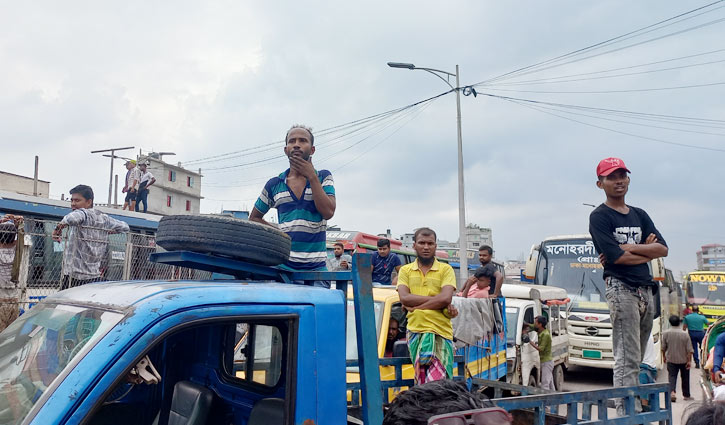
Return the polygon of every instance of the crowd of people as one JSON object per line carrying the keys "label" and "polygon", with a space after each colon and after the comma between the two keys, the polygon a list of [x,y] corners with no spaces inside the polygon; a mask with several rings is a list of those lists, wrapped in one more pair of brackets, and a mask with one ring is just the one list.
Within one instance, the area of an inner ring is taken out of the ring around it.
{"label": "crowd of people", "polygon": [[[636,386],[652,327],[657,289],[647,265],[651,260],[668,255],[667,244],[649,216],[643,209],[627,205],[624,200],[630,183],[629,170],[620,158],[607,158],[598,163],[596,185],[605,193],[605,201],[590,214],[589,230],[603,266],[607,301],[611,316],[614,359],[614,387]],[[459,314],[451,302],[457,288],[455,272],[451,266],[436,259],[437,236],[433,228],[423,227],[415,231],[413,248],[417,257],[412,263],[403,264],[397,254],[391,252],[389,239],[380,239],[372,259],[371,271],[373,282],[396,287],[405,312],[406,328],[405,338],[414,367],[416,384],[423,384],[453,377],[453,333],[451,319]],[[291,237],[291,253],[284,267],[294,270],[351,270],[352,262],[341,242],[334,243],[334,255],[328,259],[326,247],[326,224],[336,211],[336,197],[332,174],[326,170],[317,170],[311,161],[315,150],[313,130],[296,124],[286,132],[284,152],[289,161],[289,168],[267,181],[248,219],[267,225],[264,215],[272,208],[277,208],[279,228]],[[71,189],[71,212],[62,219],[52,234],[59,241],[66,229],[61,290],[100,280],[100,259],[105,253],[109,233],[128,232],[128,225],[95,209],[93,190],[82,184]],[[684,400],[689,400],[689,371],[693,356],[696,369],[701,366],[698,351],[707,321],[696,309],[685,316],[683,328],[677,315],[670,318],[671,328],[662,335],[662,353],[667,363],[672,401],[676,401],[675,384],[679,373]],[[0,220],[0,300],[17,300],[14,262],[18,230],[23,218],[7,215]],[[503,276],[492,263],[493,248],[483,245],[479,251],[480,268],[468,279],[459,295],[474,298],[496,298],[501,296]],[[126,162],[127,173],[123,190],[126,195],[124,209],[147,212],[148,190],[156,182],[146,163]],[[545,316],[538,316],[528,330],[535,329],[527,344],[539,354],[541,366],[541,387],[553,391],[551,339]],[[725,345],[725,332],[717,340],[713,356],[713,381],[720,383]],[[392,355],[392,344],[401,338],[401,316],[391,318],[386,353]],[[14,318],[8,310],[0,309],[0,326],[7,326]],[[619,399],[615,405],[620,416],[625,414],[623,403]],[[329,282],[317,281],[314,286],[330,287]]]}

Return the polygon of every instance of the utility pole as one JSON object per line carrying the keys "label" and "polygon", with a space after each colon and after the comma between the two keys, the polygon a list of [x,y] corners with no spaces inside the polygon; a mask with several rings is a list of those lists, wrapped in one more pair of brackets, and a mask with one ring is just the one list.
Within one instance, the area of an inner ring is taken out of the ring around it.
{"label": "utility pole", "polygon": [[112,148],[110,149],[91,151],[92,154],[97,153],[110,152],[111,162],[109,183],[108,200],[108,205],[111,206],[113,187],[113,167],[114,163],[113,162],[116,157],[115,155],[115,151],[119,151],[123,150],[134,149],[134,147],[132,146],[130,147]]}
{"label": "utility pole", "polygon": [[34,177],[34,187],[33,196],[38,196],[38,182],[39,162],[39,158],[36,154],[35,158]]}
{"label": "utility pole", "polygon": [[[464,285],[468,277],[467,236],[465,214],[465,195],[464,182],[462,142],[461,113],[460,96],[461,90],[459,78],[459,66],[457,65],[454,73],[432,68],[417,67],[416,65],[410,63],[388,62],[388,66],[392,68],[415,70],[423,70],[437,77],[450,87],[456,94],[457,118],[457,139],[458,161],[458,198],[459,220],[459,262],[460,266],[459,273],[459,285]],[[455,88],[449,81],[449,77],[455,77],[456,81]],[[446,75],[445,79],[441,74]],[[463,95],[467,95],[465,91]]]}

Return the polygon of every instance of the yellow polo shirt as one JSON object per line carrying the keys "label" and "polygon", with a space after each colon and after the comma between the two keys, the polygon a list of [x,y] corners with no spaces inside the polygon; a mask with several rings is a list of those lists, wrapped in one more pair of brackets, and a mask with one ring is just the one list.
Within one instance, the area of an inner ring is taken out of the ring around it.
{"label": "yellow polo shirt", "polygon": [[[436,259],[431,268],[425,275],[420,271],[417,261],[402,266],[399,272],[397,285],[407,286],[411,294],[425,296],[434,296],[439,294],[443,286],[452,286],[455,290],[456,286],[455,272],[451,266]],[[444,315],[443,310],[416,310],[408,314],[407,329],[413,332],[422,333],[434,333],[450,340],[454,337],[450,319]]]}

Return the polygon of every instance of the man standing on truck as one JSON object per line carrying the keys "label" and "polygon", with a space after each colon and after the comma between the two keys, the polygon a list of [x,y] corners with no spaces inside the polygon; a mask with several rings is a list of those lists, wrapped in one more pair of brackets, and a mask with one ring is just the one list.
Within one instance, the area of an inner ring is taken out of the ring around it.
{"label": "man standing on truck", "polygon": [[553,381],[553,372],[554,364],[552,354],[552,340],[551,335],[547,328],[548,320],[545,316],[537,316],[534,322],[534,326],[538,335],[538,344],[530,340],[529,344],[536,349],[539,353],[541,372],[541,379],[540,388],[548,390],[555,391],[555,387]]}
{"label": "man standing on truck", "polygon": [[137,193],[138,186],[141,176],[141,171],[136,165],[136,160],[128,160],[126,163],[127,172],[125,181],[125,185],[122,192],[126,194],[125,201],[122,210],[130,209],[128,211],[135,211]]}
{"label": "man standing on truck", "polygon": [[[397,281],[397,275],[402,265],[400,258],[394,253],[391,252],[391,245],[389,239],[381,238],[377,242],[378,251],[372,254],[372,281],[375,282],[386,285],[395,285]],[[396,276],[392,276],[394,272]]]}
{"label": "man standing on truck", "polygon": [[[288,157],[290,166],[287,170],[267,181],[250,215],[249,220],[272,226],[262,218],[271,208],[277,208],[279,228],[290,236],[292,242],[290,256],[285,266],[293,270],[326,270],[326,223],[334,214],[336,208],[335,191],[331,173],[326,170],[316,170],[312,163],[312,156],[315,152],[314,137],[310,128],[295,124],[288,131],[285,137],[284,153]],[[316,281],[314,286],[330,287],[330,283],[325,281]]]}
{"label": "man standing on truck", "polygon": [[700,368],[699,352],[705,333],[705,329],[708,325],[708,320],[704,315],[700,314],[698,306],[693,306],[691,313],[685,316],[683,320],[684,324],[684,329],[688,332],[694,352],[695,367]]}
{"label": "man standing on truck", "polygon": [[436,234],[432,229],[424,227],[416,230],[413,238],[414,242],[413,247],[417,255],[416,261],[402,267],[398,277],[397,288],[401,302],[408,311],[407,337],[411,360],[415,368],[415,380],[417,384],[453,377],[453,331],[451,321],[458,313],[451,303],[456,287],[455,273],[450,265],[439,262],[435,257],[437,245]]}
{"label": "man standing on truck", "polygon": [[[611,314],[614,362],[613,387],[637,386],[639,369],[647,341],[651,332],[655,311],[653,296],[657,290],[647,264],[654,259],[667,256],[668,249],[665,241],[644,209],[629,206],[624,202],[630,181],[629,171],[620,158],[607,158],[599,162],[596,171],[598,179],[596,185],[605,192],[606,200],[590,214],[589,230],[603,266],[607,301]],[[625,414],[623,402],[616,399],[617,412],[620,416]]]}
{"label": "man standing on truck", "polygon": [[91,187],[84,185],[78,185],[70,190],[72,211],[64,217],[56,227],[52,234],[54,241],[61,242],[63,228],[69,227],[66,244],[63,251],[63,274],[61,284],[61,290],[94,282],[100,281],[100,268],[101,262],[107,254],[108,240],[108,235],[112,233],[129,232],[128,224],[113,218],[93,208],[94,195]]}
{"label": "man standing on truck", "polygon": [[[490,264],[494,271],[494,276],[488,288],[489,296],[493,298],[499,297],[501,294],[501,286],[503,283],[504,277],[502,273],[498,270],[495,267],[491,262],[493,253],[493,249],[488,245],[484,245],[479,248],[479,259],[482,268]],[[470,287],[477,284],[478,278],[474,275],[467,280],[465,287],[471,288]]]}

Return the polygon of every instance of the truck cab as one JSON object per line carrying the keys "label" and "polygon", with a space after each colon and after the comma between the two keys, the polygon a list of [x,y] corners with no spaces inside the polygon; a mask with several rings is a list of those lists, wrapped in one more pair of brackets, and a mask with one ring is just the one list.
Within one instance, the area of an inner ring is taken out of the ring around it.
{"label": "truck cab", "polygon": [[[552,337],[552,355],[554,363],[554,383],[557,391],[563,391],[564,372],[568,365],[568,356],[569,336],[567,331],[566,312],[569,301],[565,290],[557,287],[523,284],[503,284],[502,293],[506,299],[507,337],[507,345],[506,354],[508,366],[507,382],[528,386],[537,386],[540,381],[540,365],[538,352],[525,341],[523,329],[525,323],[533,325],[535,317],[542,315],[549,319],[547,327]],[[530,333],[535,332],[532,328],[526,337],[534,337]]]}
{"label": "truck cab", "polygon": [[339,347],[339,339],[345,332],[343,292],[306,286],[263,282],[150,281],[91,284],[56,293],[34,307],[2,333],[0,351],[0,424],[105,424],[109,423],[166,424],[173,417],[197,417],[197,423],[254,424],[301,424],[309,418],[316,424],[339,424],[346,419],[345,386],[345,354]]}

